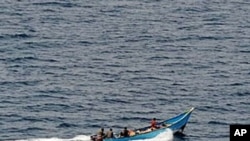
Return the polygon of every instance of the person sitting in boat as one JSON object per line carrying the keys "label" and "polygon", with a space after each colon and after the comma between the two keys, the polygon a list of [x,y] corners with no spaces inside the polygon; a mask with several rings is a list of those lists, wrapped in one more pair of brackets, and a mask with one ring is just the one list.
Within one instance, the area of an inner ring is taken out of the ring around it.
{"label": "person sitting in boat", "polygon": [[96,141],[103,141],[103,140],[105,137],[104,128],[101,128],[98,132],[97,134]]}
{"label": "person sitting in boat", "polygon": [[151,129],[154,129],[152,130],[157,129],[160,127],[156,125],[158,124],[157,123],[156,118],[153,118],[151,121]]}
{"label": "person sitting in boat", "polygon": [[107,131],[106,136],[106,138],[114,138],[114,135],[111,127],[109,131]]}
{"label": "person sitting in boat", "polygon": [[128,132],[127,127],[125,127],[123,131],[123,136],[125,137],[129,137],[129,130]]}
{"label": "person sitting in boat", "polygon": [[98,132],[97,135],[99,135],[103,137],[105,136],[104,129],[105,128],[101,128]]}

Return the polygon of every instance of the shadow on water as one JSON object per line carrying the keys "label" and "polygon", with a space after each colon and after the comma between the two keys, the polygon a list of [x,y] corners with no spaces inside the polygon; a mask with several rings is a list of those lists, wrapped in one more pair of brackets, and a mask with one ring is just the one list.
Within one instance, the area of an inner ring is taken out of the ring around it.
{"label": "shadow on water", "polygon": [[176,132],[174,135],[174,140],[172,141],[188,141],[189,139],[188,140],[187,135],[181,132]]}

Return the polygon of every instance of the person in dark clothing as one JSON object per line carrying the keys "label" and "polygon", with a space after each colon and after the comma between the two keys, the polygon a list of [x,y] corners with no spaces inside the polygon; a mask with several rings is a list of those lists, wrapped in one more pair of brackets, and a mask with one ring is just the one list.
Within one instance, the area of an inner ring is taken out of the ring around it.
{"label": "person in dark clothing", "polygon": [[128,132],[127,127],[125,127],[123,131],[123,135],[124,137],[128,137],[129,135],[129,130]]}

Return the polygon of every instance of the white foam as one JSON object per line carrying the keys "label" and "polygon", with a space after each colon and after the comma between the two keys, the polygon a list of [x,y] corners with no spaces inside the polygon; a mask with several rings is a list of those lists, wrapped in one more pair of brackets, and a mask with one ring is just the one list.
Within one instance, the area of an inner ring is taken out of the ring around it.
{"label": "white foam", "polygon": [[79,135],[77,136],[72,139],[69,140],[71,141],[90,141],[90,136],[83,135]]}
{"label": "white foam", "polygon": [[[64,139],[55,137],[51,138],[37,138],[33,139],[21,140],[15,140],[18,141],[90,141],[90,136],[84,135],[79,135],[75,137],[70,139]],[[140,140],[135,140],[138,141],[172,141],[173,139],[173,133],[170,129],[166,129],[165,131],[154,138],[150,139]]]}
{"label": "white foam", "polygon": [[90,141],[90,136],[84,135],[79,135],[75,137],[70,139],[64,139],[55,137],[51,138],[38,138],[34,139],[20,140],[15,140],[18,141]]}

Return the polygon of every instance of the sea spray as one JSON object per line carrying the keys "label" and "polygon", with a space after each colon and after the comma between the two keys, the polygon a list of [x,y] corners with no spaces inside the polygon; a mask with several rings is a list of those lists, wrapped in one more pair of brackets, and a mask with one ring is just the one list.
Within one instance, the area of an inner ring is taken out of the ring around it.
{"label": "sea spray", "polygon": [[[77,135],[76,137],[69,139],[64,139],[55,137],[51,138],[37,138],[33,139],[21,140],[15,140],[18,141],[91,141],[90,138],[90,136],[84,135]],[[173,134],[172,130],[168,129],[166,129],[166,130],[158,135],[154,138],[150,139],[138,140],[134,140],[137,141],[173,141]]]}
{"label": "sea spray", "polygon": [[15,140],[18,141],[90,141],[90,136],[84,135],[79,135],[75,137],[70,139],[64,139],[55,137],[49,138],[38,138],[23,140]]}

